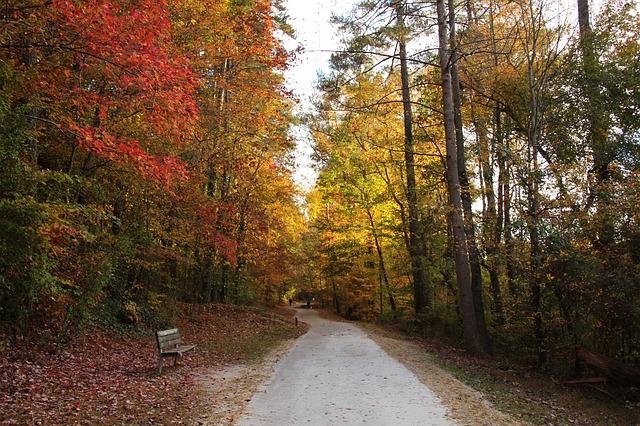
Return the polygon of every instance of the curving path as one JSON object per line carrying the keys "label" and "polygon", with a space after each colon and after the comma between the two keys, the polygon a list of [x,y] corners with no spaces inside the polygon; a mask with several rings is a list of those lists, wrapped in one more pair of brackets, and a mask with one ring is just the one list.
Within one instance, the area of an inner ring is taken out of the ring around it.
{"label": "curving path", "polygon": [[261,386],[236,424],[243,426],[268,425],[284,426],[289,425],[452,425],[451,421],[445,417],[446,409],[433,393],[409,370],[388,355],[361,330],[352,324],[322,319],[314,310],[298,309],[297,317],[311,325],[310,331],[299,339],[297,343],[277,365],[271,380]]}

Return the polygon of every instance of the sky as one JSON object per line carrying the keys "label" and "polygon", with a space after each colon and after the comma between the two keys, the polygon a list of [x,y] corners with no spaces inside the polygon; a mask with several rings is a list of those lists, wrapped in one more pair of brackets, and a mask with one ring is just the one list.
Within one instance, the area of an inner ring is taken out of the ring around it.
{"label": "sky", "polygon": [[[327,72],[329,68],[329,61],[331,53],[326,51],[336,50],[339,46],[339,36],[330,23],[331,14],[345,14],[350,10],[356,0],[286,0],[289,17],[289,22],[296,32],[296,40],[285,40],[285,46],[291,50],[299,44],[304,46],[305,52],[299,56],[295,64],[285,74],[287,86],[300,101],[299,111],[308,111],[312,109],[311,99],[319,70]],[[294,174],[294,179],[302,190],[308,190],[312,188],[317,175],[312,166],[311,156],[313,152],[309,131],[303,127],[294,127],[291,131],[297,142],[295,157],[297,167]]]}

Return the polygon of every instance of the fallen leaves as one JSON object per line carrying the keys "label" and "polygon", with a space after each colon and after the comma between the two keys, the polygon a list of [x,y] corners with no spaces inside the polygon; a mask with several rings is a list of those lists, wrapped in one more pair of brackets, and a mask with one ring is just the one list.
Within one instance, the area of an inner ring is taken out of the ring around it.
{"label": "fallen leaves", "polygon": [[[117,423],[134,418],[149,421],[174,418],[179,421],[181,417],[180,409],[172,401],[175,395],[188,398],[183,389],[189,386],[188,377],[181,375],[151,376],[157,354],[150,338],[116,337],[103,332],[97,332],[81,337],[68,347],[52,355],[40,357],[40,362],[25,361],[19,351],[31,350],[27,347],[13,349],[0,359],[0,421],[9,424],[20,424],[28,422],[36,424],[49,423],[57,424],[94,422],[107,423]],[[15,356],[10,360],[6,355]]]}
{"label": "fallen leaves", "polygon": [[132,423],[181,424],[189,421],[198,402],[192,374],[200,368],[220,366],[252,359],[259,348],[270,346],[269,336],[280,339],[294,337],[302,333],[287,318],[262,309],[216,305],[197,306],[182,305],[182,313],[177,323],[186,344],[198,344],[196,349],[182,358],[175,369],[171,362],[160,377],[155,374],[157,359],[156,343],[153,337],[119,336],[102,331],[92,330],[52,354],[34,344],[22,342],[19,346],[9,347],[0,354],[0,422],[4,424],[128,424]]}

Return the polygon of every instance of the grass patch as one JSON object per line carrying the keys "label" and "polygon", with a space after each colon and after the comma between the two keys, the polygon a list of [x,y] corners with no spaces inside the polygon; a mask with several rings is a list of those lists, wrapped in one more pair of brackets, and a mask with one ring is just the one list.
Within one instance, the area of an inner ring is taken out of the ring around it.
{"label": "grass patch", "polygon": [[198,345],[196,353],[199,363],[204,366],[244,363],[258,360],[282,341],[295,338],[306,332],[306,328],[302,326],[296,327],[290,311],[261,308],[253,308],[222,305],[190,306],[183,313],[179,326],[184,330],[183,335]]}

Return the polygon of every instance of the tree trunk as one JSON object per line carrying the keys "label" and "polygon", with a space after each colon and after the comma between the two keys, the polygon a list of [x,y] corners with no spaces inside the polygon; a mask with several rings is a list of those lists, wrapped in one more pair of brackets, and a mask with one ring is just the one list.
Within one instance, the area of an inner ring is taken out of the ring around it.
{"label": "tree trunk", "polygon": [[450,68],[450,53],[448,47],[448,39],[447,18],[444,0],[437,0],[439,47],[439,57],[441,70],[446,148],[446,168],[447,184],[451,209],[450,213],[454,243],[454,253],[457,281],[459,290],[460,308],[463,320],[463,327],[465,344],[469,351],[476,354],[489,354],[489,348],[478,323],[473,296],[469,259],[466,237],[464,228],[462,200],[458,169],[457,152],[455,129],[454,104],[451,81]]}
{"label": "tree trunk", "polygon": [[212,299],[214,276],[213,267],[213,263],[211,260],[211,254],[207,254],[205,250],[203,262],[201,264],[204,270],[202,275],[203,283],[203,303],[207,304],[211,303]]}
{"label": "tree trunk", "polygon": [[[440,271],[443,277],[444,283],[447,289],[452,296],[455,306],[456,314],[458,319],[462,322],[462,317],[460,309],[460,305],[458,295],[454,286],[453,278],[449,270],[445,268]],[[454,259],[455,257],[453,246],[453,235],[451,219],[451,215],[446,215],[447,231],[447,240],[445,252],[447,257]]]}
{"label": "tree trunk", "polygon": [[482,168],[481,181],[484,182],[484,192],[486,200],[486,209],[483,216],[484,230],[483,240],[487,256],[486,265],[490,278],[490,285],[496,322],[499,325],[503,325],[505,321],[500,283],[498,272],[499,264],[499,248],[501,240],[501,223],[498,219],[496,204],[496,198],[494,188],[494,176],[490,150],[486,127],[482,120],[474,117],[474,126],[476,130],[479,147],[479,158]]}
{"label": "tree trunk", "polygon": [[513,260],[513,252],[514,248],[512,231],[511,226],[511,190],[510,169],[507,160],[508,156],[506,153],[509,149],[509,144],[507,140],[504,140],[504,145],[501,149],[501,153],[499,159],[499,167],[500,173],[499,177],[502,187],[503,201],[502,199],[503,211],[504,255],[507,272],[507,287],[512,297],[516,295],[517,291],[515,277],[516,272]]}
{"label": "tree trunk", "polygon": [[413,120],[406,49],[403,4],[399,1],[396,5],[396,13],[399,35],[399,42],[404,120],[404,149],[407,187],[407,201],[409,213],[409,240],[414,292],[415,313],[421,313],[427,309],[429,305],[427,286],[428,286],[427,273],[425,266],[425,258],[420,241],[420,228],[416,184],[413,139]]}
{"label": "tree trunk", "polygon": [[490,340],[487,330],[484,312],[483,285],[480,254],[476,243],[475,230],[468,176],[466,168],[465,152],[461,106],[460,86],[457,63],[458,59],[455,20],[455,8],[453,0],[448,0],[449,32],[449,43],[450,49],[449,66],[453,103],[457,161],[463,211],[465,232],[469,254],[472,289],[472,293],[479,333],[485,347],[490,347]]}
{"label": "tree trunk", "polygon": [[614,224],[608,213],[611,197],[605,186],[611,178],[609,167],[615,156],[614,149],[608,144],[608,127],[600,86],[600,66],[594,44],[594,36],[590,22],[589,4],[588,0],[577,0],[578,16],[580,36],[580,45],[584,78],[584,95],[588,101],[588,108],[587,115],[589,123],[588,136],[588,141],[593,153],[593,166],[590,172],[593,177],[590,190],[590,199],[596,202],[596,207],[600,225],[597,230],[594,241],[594,247],[604,251],[614,240]]}
{"label": "tree trunk", "polygon": [[530,263],[529,282],[531,303],[538,361],[541,365],[546,362],[546,352],[544,348],[544,341],[542,317],[541,304],[542,296],[541,281],[542,255],[539,232],[539,201],[537,176],[538,163],[536,150],[532,148],[532,154],[533,158],[532,162],[533,166],[529,174],[530,176],[527,190],[528,206],[528,225],[530,237]]}
{"label": "tree trunk", "polygon": [[[36,65],[38,61],[38,57],[36,49],[32,45],[32,41],[30,37],[23,41],[26,47],[24,50],[22,60],[25,68],[29,69]],[[27,133],[26,144],[26,149],[31,165],[36,169],[38,162],[39,151],[38,140],[34,135]],[[34,131],[37,125],[38,109],[34,106],[30,106],[27,110],[27,126],[29,130]]]}
{"label": "tree trunk", "polygon": [[331,282],[333,292],[334,304],[336,312],[339,315],[341,312],[341,308],[340,303],[339,296],[337,292],[337,287],[334,279],[332,277]]}
{"label": "tree trunk", "polygon": [[382,248],[380,243],[376,226],[373,217],[372,213],[367,207],[366,211],[370,224],[378,257],[379,269],[381,276],[384,282],[387,293],[389,300],[390,306],[393,312],[396,312],[396,307],[395,300],[391,291],[387,272],[384,259]]}
{"label": "tree trunk", "polygon": [[541,306],[542,294],[541,282],[542,278],[540,273],[543,262],[539,231],[540,224],[539,215],[539,203],[540,169],[538,161],[538,146],[540,138],[541,120],[541,109],[539,101],[539,83],[535,68],[536,62],[538,58],[537,43],[542,24],[537,18],[538,14],[534,12],[531,0],[529,0],[528,8],[531,31],[527,40],[527,55],[529,102],[529,116],[527,132],[528,145],[527,150],[528,154],[527,163],[527,224],[530,240],[530,258],[529,283],[530,299],[533,321],[534,333],[538,358],[538,362],[543,365],[546,361],[546,353],[544,346],[543,326]]}
{"label": "tree trunk", "polygon": [[634,367],[592,352],[582,348],[578,348],[576,351],[576,357],[590,367],[598,371],[617,383],[628,386],[640,387],[640,370]]}
{"label": "tree trunk", "polygon": [[245,253],[245,242],[247,223],[246,224],[247,219],[248,201],[249,196],[247,195],[241,205],[236,239],[237,243],[237,259],[233,283],[233,287],[229,289],[228,299],[233,303],[237,303],[240,286],[242,285],[242,275],[246,266]]}
{"label": "tree trunk", "polygon": [[[593,34],[590,22],[589,0],[577,0],[578,15],[583,71],[586,82],[585,92],[589,102],[588,118],[589,122],[589,142],[593,152],[593,168],[596,178],[595,186],[602,184],[611,177],[608,168],[611,159],[611,154],[607,148],[607,128],[599,100],[599,91],[598,82],[600,69],[594,45]],[[602,198],[597,186],[594,190],[596,199]]]}

